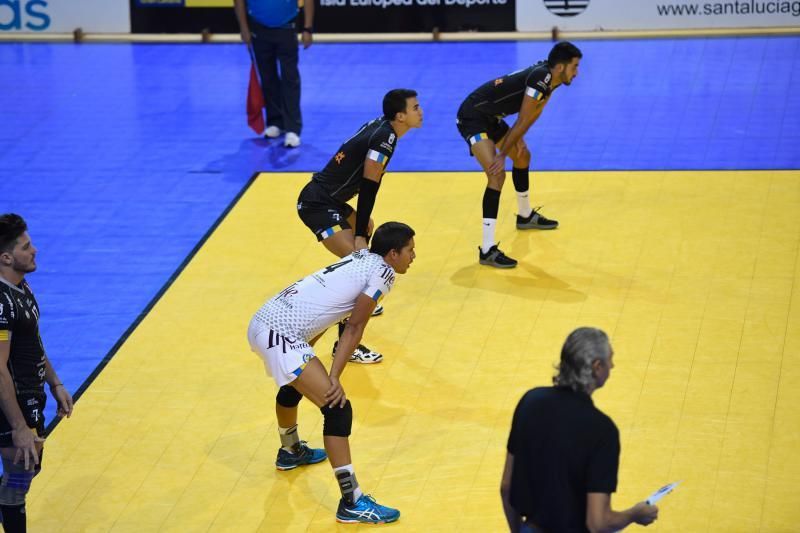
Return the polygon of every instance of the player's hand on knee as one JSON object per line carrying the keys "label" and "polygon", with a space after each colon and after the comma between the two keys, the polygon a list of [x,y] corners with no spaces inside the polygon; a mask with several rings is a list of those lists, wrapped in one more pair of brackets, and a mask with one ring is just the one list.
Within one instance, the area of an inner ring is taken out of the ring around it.
{"label": "player's hand on knee", "polygon": [[345,392],[338,379],[334,377],[330,377],[331,386],[325,394],[325,401],[327,406],[334,407],[344,407],[346,400]]}
{"label": "player's hand on knee", "polygon": [[505,166],[505,157],[499,154],[495,156],[495,157],[492,163],[487,170],[490,175],[497,175],[503,173]]}
{"label": "player's hand on knee", "polygon": [[36,442],[44,442],[45,439],[34,435],[30,428],[27,427],[16,430],[12,430],[12,442],[16,450],[14,462],[16,464],[23,462],[26,470],[32,470],[35,465],[39,463],[39,458],[36,446]]}
{"label": "player's hand on knee", "polygon": [[516,155],[515,160],[520,162],[520,167],[529,165],[531,156],[530,152],[527,147],[527,146],[522,138],[516,145]]}

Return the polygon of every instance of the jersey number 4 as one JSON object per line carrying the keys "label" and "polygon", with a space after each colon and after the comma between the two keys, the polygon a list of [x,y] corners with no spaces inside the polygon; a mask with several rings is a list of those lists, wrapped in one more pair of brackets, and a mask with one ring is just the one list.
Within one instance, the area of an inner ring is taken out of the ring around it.
{"label": "jersey number 4", "polygon": [[346,259],[348,260],[341,261],[328,266],[324,269],[323,274],[327,274],[332,272],[341,267],[353,261],[353,259]]}

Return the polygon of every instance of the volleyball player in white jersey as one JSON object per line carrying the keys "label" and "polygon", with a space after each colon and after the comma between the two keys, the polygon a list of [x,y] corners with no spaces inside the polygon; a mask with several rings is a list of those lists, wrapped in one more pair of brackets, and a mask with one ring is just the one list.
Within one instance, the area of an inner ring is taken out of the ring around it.
{"label": "volleyball player in white jersey", "polygon": [[[280,387],[276,399],[276,408],[281,444],[276,462],[277,469],[286,470],[323,461],[327,454],[342,494],[335,518],[342,523],[385,523],[397,521],[400,514],[398,510],[377,504],[372,497],[363,493],[357,483],[350,454],[349,439],[352,422],[352,408],[340,381],[340,377],[353,351],[358,344],[377,302],[391,290],[396,274],[404,274],[415,257],[413,231],[409,226],[398,222],[389,222],[380,226],[373,235],[370,250],[361,249],[289,286],[265,303],[252,319],[248,329],[248,339],[252,349],[262,357],[267,372]],[[303,396],[319,407],[324,417],[323,437],[325,450],[313,449],[299,439],[297,428],[297,406]],[[339,341],[329,373],[314,353],[313,345],[329,327],[350,315]]]}

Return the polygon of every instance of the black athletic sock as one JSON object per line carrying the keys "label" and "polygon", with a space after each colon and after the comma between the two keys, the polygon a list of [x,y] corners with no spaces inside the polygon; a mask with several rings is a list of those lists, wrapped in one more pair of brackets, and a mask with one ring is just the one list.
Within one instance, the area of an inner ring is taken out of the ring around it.
{"label": "black athletic sock", "polygon": [[482,205],[483,215],[483,219],[496,219],[499,211],[500,191],[495,190],[487,187],[484,193]]}
{"label": "black athletic sock", "polygon": [[26,521],[25,504],[19,505],[0,505],[0,513],[2,513],[2,524],[3,528],[6,533],[26,533]]}
{"label": "black athletic sock", "polygon": [[527,192],[529,189],[529,168],[518,168],[514,167],[512,170],[512,178],[515,190],[518,192]]}
{"label": "black athletic sock", "polygon": [[531,208],[529,196],[529,168],[512,168],[512,176],[517,198],[518,208],[518,215],[523,218],[527,218],[531,216],[532,209]]}

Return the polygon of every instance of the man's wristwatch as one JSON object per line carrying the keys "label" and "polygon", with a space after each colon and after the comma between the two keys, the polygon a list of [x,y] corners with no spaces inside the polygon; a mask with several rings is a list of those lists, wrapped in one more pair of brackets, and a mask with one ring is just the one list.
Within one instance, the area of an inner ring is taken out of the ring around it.
{"label": "man's wristwatch", "polygon": [[311,27],[304,27],[302,31],[304,33],[308,33],[313,34],[313,28]]}

